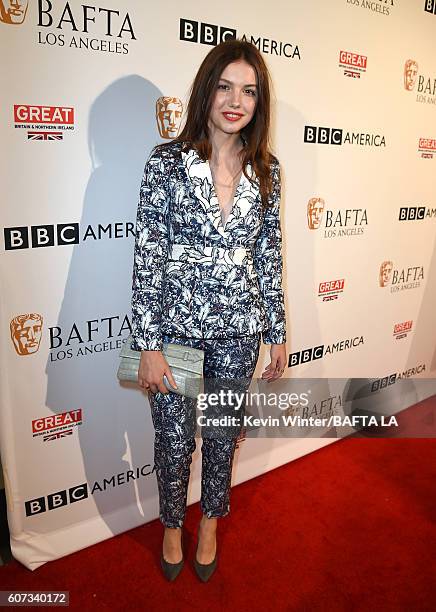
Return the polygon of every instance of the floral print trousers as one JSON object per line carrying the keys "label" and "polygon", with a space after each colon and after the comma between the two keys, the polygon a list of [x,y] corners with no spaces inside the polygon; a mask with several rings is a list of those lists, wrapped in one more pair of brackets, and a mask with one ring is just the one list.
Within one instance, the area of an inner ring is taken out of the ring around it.
{"label": "floral print trousers", "polygon": [[[196,446],[195,438],[196,422],[196,400],[171,392],[166,394],[149,392],[149,396],[155,433],[154,458],[159,494],[160,520],[167,527],[180,528],[184,522],[192,456]],[[230,338],[202,339],[164,336],[162,341],[186,345],[204,350],[205,354],[204,365],[205,393],[212,388],[217,392],[217,387],[222,387],[222,381],[234,379],[239,391],[247,391],[258,360],[260,345],[260,334]],[[226,516],[230,510],[230,489],[233,461],[237,440],[241,427],[227,429],[221,436],[219,428],[212,428],[209,434],[205,433],[208,428],[202,428],[202,468],[200,508],[208,518]],[[213,408],[213,417],[225,414],[225,409],[218,405]],[[244,403],[238,412],[244,414],[246,409]],[[214,389],[214,379],[218,380]]]}

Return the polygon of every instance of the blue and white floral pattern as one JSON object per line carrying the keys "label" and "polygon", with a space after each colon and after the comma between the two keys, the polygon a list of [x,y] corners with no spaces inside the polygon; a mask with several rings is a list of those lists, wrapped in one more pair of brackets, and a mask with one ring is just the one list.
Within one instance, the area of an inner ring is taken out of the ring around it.
{"label": "blue and white floral pattern", "polygon": [[[153,394],[150,390],[149,397],[155,434],[154,451],[154,463],[159,493],[159,514],[161,522],[167,527],[177,528],[183,525],[186,512],[186,505],[192,455],[196,447],[196,417],[203,413],[208,418],[220,417],[225,414],[239,417],[241,424],[246,410],[244,402],[237,411],[223,408],[221,404],[213,408],[213,412],[196,412],[197,401],[171,392],[166,394],[159,392]],[[162,340],[202,349],[205,353],[204,370],[206,393],[219,393],[219,389],[232,388],[229,383],[234,380],[237,391],[243,397],[248,388],[258,360],[260,344],[260,334],[252,336],[223,339],[184,339],[164,335]],[[201,428],[202,446],[202,468],[200,509],[209,518],[226,516],[230,511],[230,492],[232,471],[237,438],[241,430],[241,426],[225,427]]]}
{"label": "blue and white floral pattern", "polygon": [[162,350],[162,334],[183,337],[211,339],[236,337],[261,333],[265,344],[280,344],[286,341],[286,329],[283,294],[280,213],[280,167],[276,157],[271,165],[273,188],[268,200],[273,205],[262,212],[258,180],[249,164],[247,172],[252,182],[242,172],[232,207],[224,226],[208,160],[203,162],[194,148],[184,152],[181,143],[172,142],[152,153],[146,164],[140,190],[140,199],[137,212],[133,278],[132,312],[133,350]]}

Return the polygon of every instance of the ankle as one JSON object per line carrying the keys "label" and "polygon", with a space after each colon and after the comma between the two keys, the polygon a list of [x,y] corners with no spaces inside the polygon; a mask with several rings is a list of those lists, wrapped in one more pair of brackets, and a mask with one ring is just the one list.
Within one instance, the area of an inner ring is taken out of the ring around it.
{"label": "ankle", "polygon": [[165,526],[164,529],[165,529],[165,533],[181,533],[181,527],[174,528]]}
{"label": "ankle", "polygon": [[203,532],[211,533],[216,532],[217,528],[217,518],[207,518],[204,514],[200,522],[200,530]]}
{"label": "ankle", "polygon": [[171,543],[180,542],[181,540],[181,528],[168,528],[166,527],[164,531],[164,540],[168,542],[173,542]]}

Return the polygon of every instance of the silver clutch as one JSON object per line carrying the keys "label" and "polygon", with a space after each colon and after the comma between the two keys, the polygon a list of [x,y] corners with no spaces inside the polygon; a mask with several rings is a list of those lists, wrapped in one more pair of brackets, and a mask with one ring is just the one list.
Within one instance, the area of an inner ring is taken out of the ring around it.
{"label": "silver clutch", "polygon": [[[166,376],[164,376],[163,381],[166,387],[172,392],[195,399],[203,389],[203,376],[204,354],[203,350],[173,343],[163,343],[163,354],[169,365],[172,373],[177,385],[177,389],[173,388],[170,384]],[[138,382],[138,374],[141,351],[131,350],[131,345],[133,337],[129,335],[120,353],[120,362],[117,373],[118,379],[127,381]]]}

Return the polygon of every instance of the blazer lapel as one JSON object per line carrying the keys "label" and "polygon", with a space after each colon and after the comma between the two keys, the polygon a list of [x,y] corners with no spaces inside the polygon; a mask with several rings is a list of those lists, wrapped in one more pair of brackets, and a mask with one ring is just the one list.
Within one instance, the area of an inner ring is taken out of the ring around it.
{"label": "blazer lapel", "polygon": [[221,221],[221,213],[217,196],[216,195],[210,169],[209,162],[201,159],[195,149],[191,148],[188,152],[181,151],[183,162],[190,181],[195,195],[202,205],[206,213],[217,231],[225,238],[227,237]]}
{"label": "blazer lapel", "polygon": [[[182,158],[185,169],[192,186],[195,195],[201,203],[205,211],[218,233],[224,238],[228,238],[232,221],[246,215],[252,205],[253,199],[259,194],[258,181],[254,185],[242,174],[235,195],[233,205],[226,221],[225,227],[223,226],[221,216],[221,211],[216,193],[208,160],[204,161],[200,158],[196,150],[192,148],[187,152],[181,151]],[[247,166],[247,174],[252,178],[254,174],[250,163]]]}
{"label": "blazer lapel", "polygon": [[246,216],[253,205],[260,192],[259,191],[258,181],[250,163],[248,163],[246,169],[248,176],[256,181],[253,185],[243,172],[242,174],[235,195],[234,201],[225,225],[225,231],[227,235],[230,233],[233,225],[237,220]]}

